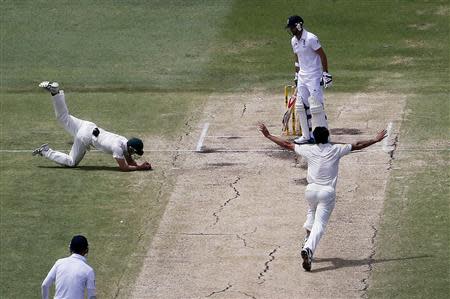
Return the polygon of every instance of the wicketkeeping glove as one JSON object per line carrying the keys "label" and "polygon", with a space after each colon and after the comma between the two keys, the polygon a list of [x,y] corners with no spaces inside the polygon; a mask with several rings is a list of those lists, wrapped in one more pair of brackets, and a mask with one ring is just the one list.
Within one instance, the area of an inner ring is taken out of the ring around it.
{"label": "wicketkeeping glove", "polygon": [[324,87],[325,88],[331,87],[332,85],[332,75],[327,72],[323,72],[321,83]]}

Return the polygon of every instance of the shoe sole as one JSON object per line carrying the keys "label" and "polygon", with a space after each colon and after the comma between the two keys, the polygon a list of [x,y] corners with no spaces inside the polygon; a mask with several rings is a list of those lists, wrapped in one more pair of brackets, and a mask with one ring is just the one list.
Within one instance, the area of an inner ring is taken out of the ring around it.
{"label": "shoe sole", "polygon": [[34,150],[33,149],[32,156],[34,156],[38,155],[42,156],[42,152],[44,149],[44,147],[48,146],[48,144],[44,144],[42,145],[38,148]]}
{"label": "shoe sole", "polygon": [[303,261],[302,265],[305,270],[309,272],[310,270],[311,272],[311,262],[309,260],[308,254],[306,250],[302,250],[301,252],[301,256],[303,260]]}
{"label": "shoe sole", "polygon": [[44,89],[52,93],[57,93],[59,90],[59,83],[55,82],[44,81],[39,84],[39,87]]}

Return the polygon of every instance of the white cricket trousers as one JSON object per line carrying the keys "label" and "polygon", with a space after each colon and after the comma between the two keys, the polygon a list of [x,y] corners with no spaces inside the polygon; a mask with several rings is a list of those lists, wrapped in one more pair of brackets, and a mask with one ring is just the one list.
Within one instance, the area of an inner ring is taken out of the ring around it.
{"label": "white cricket trousers", "polygon": [[52,96],[53,104],[57,120],[64,128],[64,129],[74,137],[73,145],[69,154],[67,154],[50,149],[42,153],[44,157],[45,157],[61,165],[72,167],[77,166],[84,156],[91,143],[93,130],[97,127],[95,124],[91,122],[79,119],[69,114],[65,99],[64,93],[61,89],[57,95]]}
{"label": "white cricket trousers", "polygon": [[316,188],[307,189],[305,193],[305,198],[309,205],[306,222],[304,224],[304,228],[310,231],[310,234],[308,239],[304,246],[305,248],[309,248],[314,253],[323,234],[332,212],[335,206],[335,190],[331,187],[325,187],[321,190],[315,184]]}
{"label": "white cricket trousers", "polygon": [[302,136],[308,140],[312,135],[312,121],[311,123],[312,116],[309,107],[311,106],[308,100],[310,96],[314,96],[323,106],[324,102],[323,87],[320,85],[321,77],[313,78],[307,78],[299,76],[297,86],[297,100],[295,106],[297,115],[299,119],[300,126],[302,131]]}

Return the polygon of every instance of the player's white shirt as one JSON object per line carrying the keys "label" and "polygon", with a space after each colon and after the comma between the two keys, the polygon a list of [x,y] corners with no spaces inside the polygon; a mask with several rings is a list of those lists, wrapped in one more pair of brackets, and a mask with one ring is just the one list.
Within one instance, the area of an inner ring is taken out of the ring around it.
{"label": "player's white shirt", "polygon": [[128,140],[124,137],[107,131],[99,128],[100,133],[98,137],[92,136],[92,145],[97,149],[109,154],[112,154],[114,158],[119,159],[124,159],[124,155],[127,151],[127,142]]}
{"label": "player's white shirt", "polygon": [[322,76],[322,65],[320,57],[315,51],[322,47],[317,36],[303,28],[302,34],[299,41],[296,36],[293,36],[291,40],[291,45],[294,53],[297,55],[299,63],[300,68],[299,72],[299,76],[306,79],[313,78]]}
{"label": "player's white shirt", "polygon": [[[338,173],[338,169],[340,158],[350,153],[351,149],[352,149],[351,144],[332,144],[328,143],[326,144],[321,144],[309,145],[305,144],[301,145],[295,145],[295,152],[305,158],[308,164],[307,179],[308,183],[317,185],[330,187],[334,190],[336,186]],[[307,186],[312,188],[315,186]]]}
{"label": "player's white shirt", "polygon": [[[57,260],[42,284],[43,290],[48,291],[49,287],[55,282],[55,299],[84,299],[85,288],[86,290],[87,288],[89,297],[91,296],[95,296],[95,274],[93,269],[88,265],[85,257],[77,254],[72,254],[71,256]],[[46,298],[44,294],[42,298]],[[48,298],[48,293],[46,295]]]}

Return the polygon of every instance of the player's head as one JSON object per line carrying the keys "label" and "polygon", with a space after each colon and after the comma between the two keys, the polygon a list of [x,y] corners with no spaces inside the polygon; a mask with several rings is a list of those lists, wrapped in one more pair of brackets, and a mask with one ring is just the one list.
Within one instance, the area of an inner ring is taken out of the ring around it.
{"label": "player's head", "polygon": [[141,139],[137,138],[132,138],[127,141],[127,149],[129,154],[132,155],[136,154],[140,156],[142,156],[144,152],[143,149],[143,143]]}
{"label": "player's head", "polygon": [[292,34],[294,34],[295,35],[300,33],[303,29],[303,25],[304,21],[303,21],[302,17],[301,17],[297,15],[293,15],[288,18],[286,27],[285,28],[290,30]]}
{"label": "player's head", "polygon": [[313,132],[313,134],[316,144],[320,144],[320,143],[324,144],[329,142],[329,130],[325,127],[316,127]]}
{"label": "player's head", "polygon": [[84,255],[88,253],[88,243],[87,238],[81,235],[77,235],[73,237],[70,243],[69,248],[71,253],[75,253],[77,254]]}

